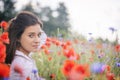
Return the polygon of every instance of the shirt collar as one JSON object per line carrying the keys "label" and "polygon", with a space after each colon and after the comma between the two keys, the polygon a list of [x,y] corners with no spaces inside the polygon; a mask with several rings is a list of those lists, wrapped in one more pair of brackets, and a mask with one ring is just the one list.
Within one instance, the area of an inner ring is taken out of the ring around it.
{"label": "shirt collar", "polygon": [[27,55],[26,55],[22,52],[18,50],[16,50],[15,55],[17,56],[21,56],[29,60],[32,60],[31,54],[33,54],[33,52],[30,52],[27,57]]}

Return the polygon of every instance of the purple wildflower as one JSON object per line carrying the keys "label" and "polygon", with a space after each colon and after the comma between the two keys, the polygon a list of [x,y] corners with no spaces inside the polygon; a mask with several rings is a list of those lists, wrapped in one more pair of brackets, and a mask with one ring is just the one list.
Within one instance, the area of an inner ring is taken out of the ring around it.
{"label": "purple wildflower", "polygon": [[1,80],[11,80],[8,78],[4,78]]}
{"label": "purple wildflower", "polygon": [[36,74],[38,72],[36,71],[38,70],[34,69],[33,68],[32,73]]}
{"label": "purple wildflower", "polygon": [[120,67],[120,63],[116,63],[116,66],[119,67]]}
{"label": "purple wildflower", "polygon": [[95,62],[97,63],[93,63],[91,66],[91,72],[96,73],[101,73],[103,71],[102,68],[104,64],[99,62]]}

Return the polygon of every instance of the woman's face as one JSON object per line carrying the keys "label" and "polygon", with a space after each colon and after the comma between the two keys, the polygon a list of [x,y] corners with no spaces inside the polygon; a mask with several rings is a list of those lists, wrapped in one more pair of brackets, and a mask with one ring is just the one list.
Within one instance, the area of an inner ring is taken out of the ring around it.
{"label": "woman's face", "polygon": [[20,41],[21,47],[18,49],[27,55],[31,52],[36,52],[38,49],[39,44],[40,46],[40,37],[42,30],[39,24],[35,24],[37,25],[34,25],[27,27],[21,36]]}

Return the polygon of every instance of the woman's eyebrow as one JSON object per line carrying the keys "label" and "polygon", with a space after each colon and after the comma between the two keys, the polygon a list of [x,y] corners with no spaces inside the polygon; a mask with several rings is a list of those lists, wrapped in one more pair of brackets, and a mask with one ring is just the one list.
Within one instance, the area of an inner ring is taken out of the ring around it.
{"label": "woman's eyebrow", "polygon": [[[30,32],[27,34],[37,34],[34,32]],[[42,30],[41,32],[37,33],[39,34],[44,33]]]}
{"label": "woman's eyebrow", "polygon": [[30,32],[27,34],[35,34],[35,32]]}

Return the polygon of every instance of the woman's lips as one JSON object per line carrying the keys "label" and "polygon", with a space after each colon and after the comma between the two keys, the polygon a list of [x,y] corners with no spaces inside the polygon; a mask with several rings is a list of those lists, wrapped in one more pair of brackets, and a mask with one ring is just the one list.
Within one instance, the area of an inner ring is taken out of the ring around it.
{"label": "woman's lips", "polygon": [[33,45],[34,48],[38,48],[39,45]]}

